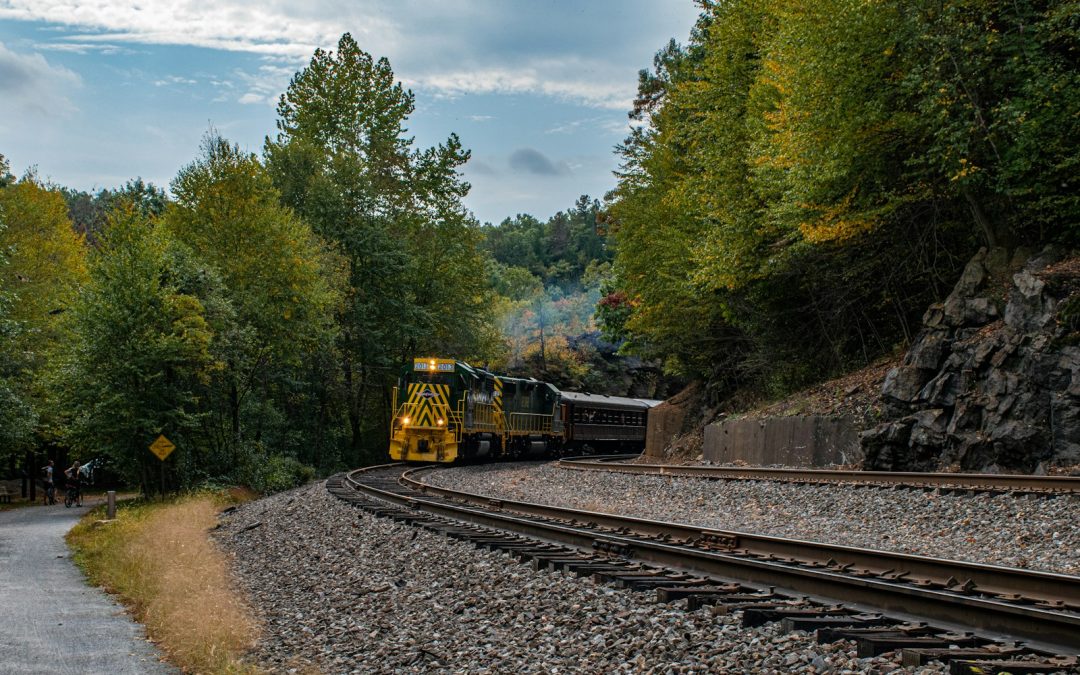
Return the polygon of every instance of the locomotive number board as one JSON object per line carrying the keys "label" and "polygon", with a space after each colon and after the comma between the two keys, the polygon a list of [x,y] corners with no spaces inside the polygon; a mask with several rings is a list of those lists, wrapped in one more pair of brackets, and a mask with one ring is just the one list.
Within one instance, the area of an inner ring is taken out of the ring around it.
{"label": "locomotive number board", "polygon": [[454,372],[454,360],[426,360],[416,359],[414,362],[414,370],[426,372]]}

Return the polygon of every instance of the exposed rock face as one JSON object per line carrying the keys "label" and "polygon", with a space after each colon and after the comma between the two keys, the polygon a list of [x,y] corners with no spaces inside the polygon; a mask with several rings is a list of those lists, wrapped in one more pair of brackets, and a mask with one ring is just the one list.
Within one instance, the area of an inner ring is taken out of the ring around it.
{"label": "exposed rock face", "polygon": [[861,434],[866,468],[889,470],[929,470],[957,464],[964,470],[984,470],[993,466],[1009,470],[1031,472],[1040,464],[1080,464],[1080,316],[1080,259],[1067,257],[1063,251],[1049,248],[1019,264],[1009,264],[1002,250],[982,251],[971,260],[948,299],[925,312],[922,329],[901,366],[890,371],[881,389],[888,420]]}

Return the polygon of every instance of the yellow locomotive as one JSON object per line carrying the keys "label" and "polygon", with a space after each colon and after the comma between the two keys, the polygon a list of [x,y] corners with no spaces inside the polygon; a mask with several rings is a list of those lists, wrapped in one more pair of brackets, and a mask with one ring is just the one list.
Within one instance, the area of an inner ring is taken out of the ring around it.
{"label": "yellow locomotive", "polygon": [[563,392],[551,384],[537,380],[501,376],[454,359],[418,358],[402,371],[398,386],[394,388],[389,453],[392,460],[446,463],[470,460],[556,456],[570,450],[579,451],[589,448],[612,450],[642,449],[644,445],[648,409],[660,401]]}

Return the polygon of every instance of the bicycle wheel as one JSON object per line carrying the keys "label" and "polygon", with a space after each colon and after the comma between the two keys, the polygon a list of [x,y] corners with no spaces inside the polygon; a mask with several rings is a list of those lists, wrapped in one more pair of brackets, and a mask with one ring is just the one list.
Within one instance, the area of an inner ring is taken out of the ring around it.
{"label": "bicycle wheel", "polygon": [[75,500],[74,495],[69,491],[65,496],[64,504],[66,508],[70,508],[74,504]]}

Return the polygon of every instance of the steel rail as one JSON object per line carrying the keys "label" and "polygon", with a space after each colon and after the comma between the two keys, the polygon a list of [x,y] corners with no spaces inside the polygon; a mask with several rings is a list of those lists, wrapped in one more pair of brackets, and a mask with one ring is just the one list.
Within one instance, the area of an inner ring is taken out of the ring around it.
{"label": "steel rail", "polygon": [[499,499],[437,487],[417,480],[415,476],[429,468],[405,470],[395,491],[363,484],[356,476],[383,466],[348,473],[345,480],[355,489],[384,500],[421,511],[574,546],[613,551],[633,559],[721,577],[776,586],[816,596],[875,606],[887,611],[901,612],[1080,650],[1080,577],[792,540]]}
{"label": "steel rail", "polygon": [[903,472],[786,468],[740,467],[630,463],[625,462],[640,455],[612,455],[566,458],[559,460],[558,467],[568,469],[715,479],[765,480],[805,483],[842,483],[846,482],[874,485],[925,487],[944,487],[978,491],[1017,491],[1037,493],[1055,493],[1080,494],[1080,476],[1039,476],[1012,474]]}

